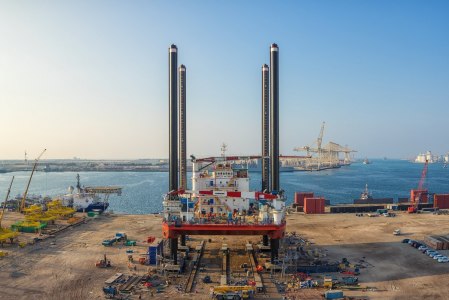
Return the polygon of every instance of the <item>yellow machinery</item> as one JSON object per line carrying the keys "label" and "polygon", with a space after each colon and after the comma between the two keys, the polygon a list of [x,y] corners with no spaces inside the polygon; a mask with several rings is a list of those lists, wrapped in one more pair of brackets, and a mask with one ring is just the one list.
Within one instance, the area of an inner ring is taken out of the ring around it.
{"label": "yellow machinery", "polygon": [[48,214],[48,212],[41,212],[41,213],[26,215],[25,218],[26,221],[35,222],[41,222],[48,223],[53,221],[57,219],[57,217],[53,215]]}
{"label": "yellow machinery", "polygon": [[333,282],[332,277],[328,276],[324,276],[324,282],[323,287],[330,289],[332,289],[333,285]]}
{"label": "yellow machinery", "polygon": [[255,293],[256,289],[254,286],[227,286],[221,285],[223,286],[218,286],[213,288],[214,295],[215,299],[221,300],[228,299],[248,299],[252,298]]}
{"label": "yellow machinery", "polygon": [[5,213],[6,203],[8,199],[13,181],[14,181],[14,176],[13,176],[9,187],[7,193],[5,200],[3,204],[2,213],[0,217],[0,243],[2,244],[8,240],[8,239],[12,242],[18,235],[18,233],[7,228],[3,228],[1,225],[2,220]]}
{"label": "yellow machinery", "polygon": [[68,207],[63,206],[61,200],[54,200],[46,204],[48,209],[47,213],[58,218],[63,217],[71,217],[76,211],[75,209]]}
{"label": "yellow machinery", "polygon": [[28,207],[23,209],[22,211],[25,215],[29,215],[38,214],[42,212],[42,207],[40,205],[34,204]]}
{"label": "yellow machinery", "polygon": [[27,195],[28,191],[31,181],[33,175],[37,166],[39,160],[46,150],[47,149],[44,149],[41,154],[37,157],[33,166],[31,174],[27,184],[26,189],[24,193],[23,198],[20,205],[19,210],[20,212],[24,212],[23,211],[25,207],[25,202]]}
{"label": "yellow machinery", "polygon": [[32,222],[39,222],[48,223],[61,218],[67,217],[71,217],[75,212],[75,210],[71,208],[63,206],[61,200],[54,200],[46,204],[48,211],[42,211],[42,207],[38,205],[34,204],[29,207],[23,209],[23,213],[25,214],[25,220]]}

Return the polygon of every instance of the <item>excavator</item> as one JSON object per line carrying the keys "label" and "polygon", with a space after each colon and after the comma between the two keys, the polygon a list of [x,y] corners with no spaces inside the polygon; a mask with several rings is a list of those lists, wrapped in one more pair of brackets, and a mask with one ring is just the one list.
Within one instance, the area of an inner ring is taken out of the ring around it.
{"label": "excavator", "polygon": [[423,188],[426,179],[428,168],[428,160],[426,160],[422,171],[420,180],[418,186],[417,190],[412,190],[411,197],[410,202],[411,200],[411,205],[408,207],[407,212],[410,213],[417,213],[419,207],[419,203],[422,201],[423,197],[428,195],[428,190]]}

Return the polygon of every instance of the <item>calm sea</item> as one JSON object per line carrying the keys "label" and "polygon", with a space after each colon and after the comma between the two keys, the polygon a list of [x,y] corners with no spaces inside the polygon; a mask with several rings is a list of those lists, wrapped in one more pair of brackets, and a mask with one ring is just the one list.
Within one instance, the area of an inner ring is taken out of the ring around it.
{"label": "calm sea", "polygon": [[[346,167],[318,172],[299,172],[281,173],[281,186],[286,192],[288,199],[288,204],[292,203],[295,191],[313,191],[316,195],[324,197],[334,203],[352,203],[353,198],[358,198],[367,183],[374,198],[399,197],[408,197],[411,188],[416,188],[420,178],[423,165],[400,160],[373,160],[371,164],[367,165],[356,163]],[[123,187],[123,192],[121,196],[110,196],[110,209],[118,213],[143,214],[162,211],[162,194],[168,190],[168,173],[164,172],[80,172],[82,185],[88,186],[103,185],[117,185]],[[36,172],[33,177],[28,194],[36,194],[54,196],[66,193],[68,186],[76,186],[76,173],[71,172],[53,173]],[[430,191],[436,193],[449,193],[449,168],[443,168],[443,164],[430,164],[426,184]],[[16,176],[11,193],[11,198],[24,191],[30,172],[16,172],[12,173],[0,174],[0,203],[4,200],[8,186],[12,176]],[[251,189],[260,189],[261,173],[251,173]]]}

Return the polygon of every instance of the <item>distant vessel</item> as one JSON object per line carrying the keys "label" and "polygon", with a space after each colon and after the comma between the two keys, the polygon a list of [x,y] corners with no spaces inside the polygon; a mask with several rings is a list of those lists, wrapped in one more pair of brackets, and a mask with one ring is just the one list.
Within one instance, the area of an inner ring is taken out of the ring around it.
{"label": "distant vessel", "polygon": [[363,160],[363,164],[370,164],[370,160],[369,162],[368,158],[366,158]]}
{"label": "distant vessel", "polygon": [[[110,194],[114,194],[121,195],[121,187],[81,187],[79,174],[77,174],[77,184],[76,188],[77,192],[74,193],[75,188],[72,186],[68,187],[69,193],[63,196],[61,200],[65,206],[72,207],[78,211],[76,212],[84,212],[97,211],[101,213],[105,211],[109,206],[108,199]],[[105,195],[104,199],[101,199],[100,194]]]}
{"label": "distant vessel", "polygon": [[372,195],[371,194],[368,189],[368,184],[365,185],[365,190],[361,193],[360,198],[362,200],[366,200],[373,199]]}
{"label": "distant vessel", "polygon": [[434,163],[438,161],[438,158],[433,155],[431,151],[426,151],[426,153],[422,153],[418,154],[414,161],[416,163],[426,163],[426,161],[429,163]]}

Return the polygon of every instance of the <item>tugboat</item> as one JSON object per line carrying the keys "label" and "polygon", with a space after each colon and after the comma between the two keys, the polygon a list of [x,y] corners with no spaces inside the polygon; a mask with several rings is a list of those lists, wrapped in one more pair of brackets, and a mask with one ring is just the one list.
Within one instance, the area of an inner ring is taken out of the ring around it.
{"label": "tugboat", "polygon": [[372,195],[371,194],[368,189],[368,184],[365,185],[365,190],[361,193],[360,198],[362,200],[366,200],[373,199]]}

